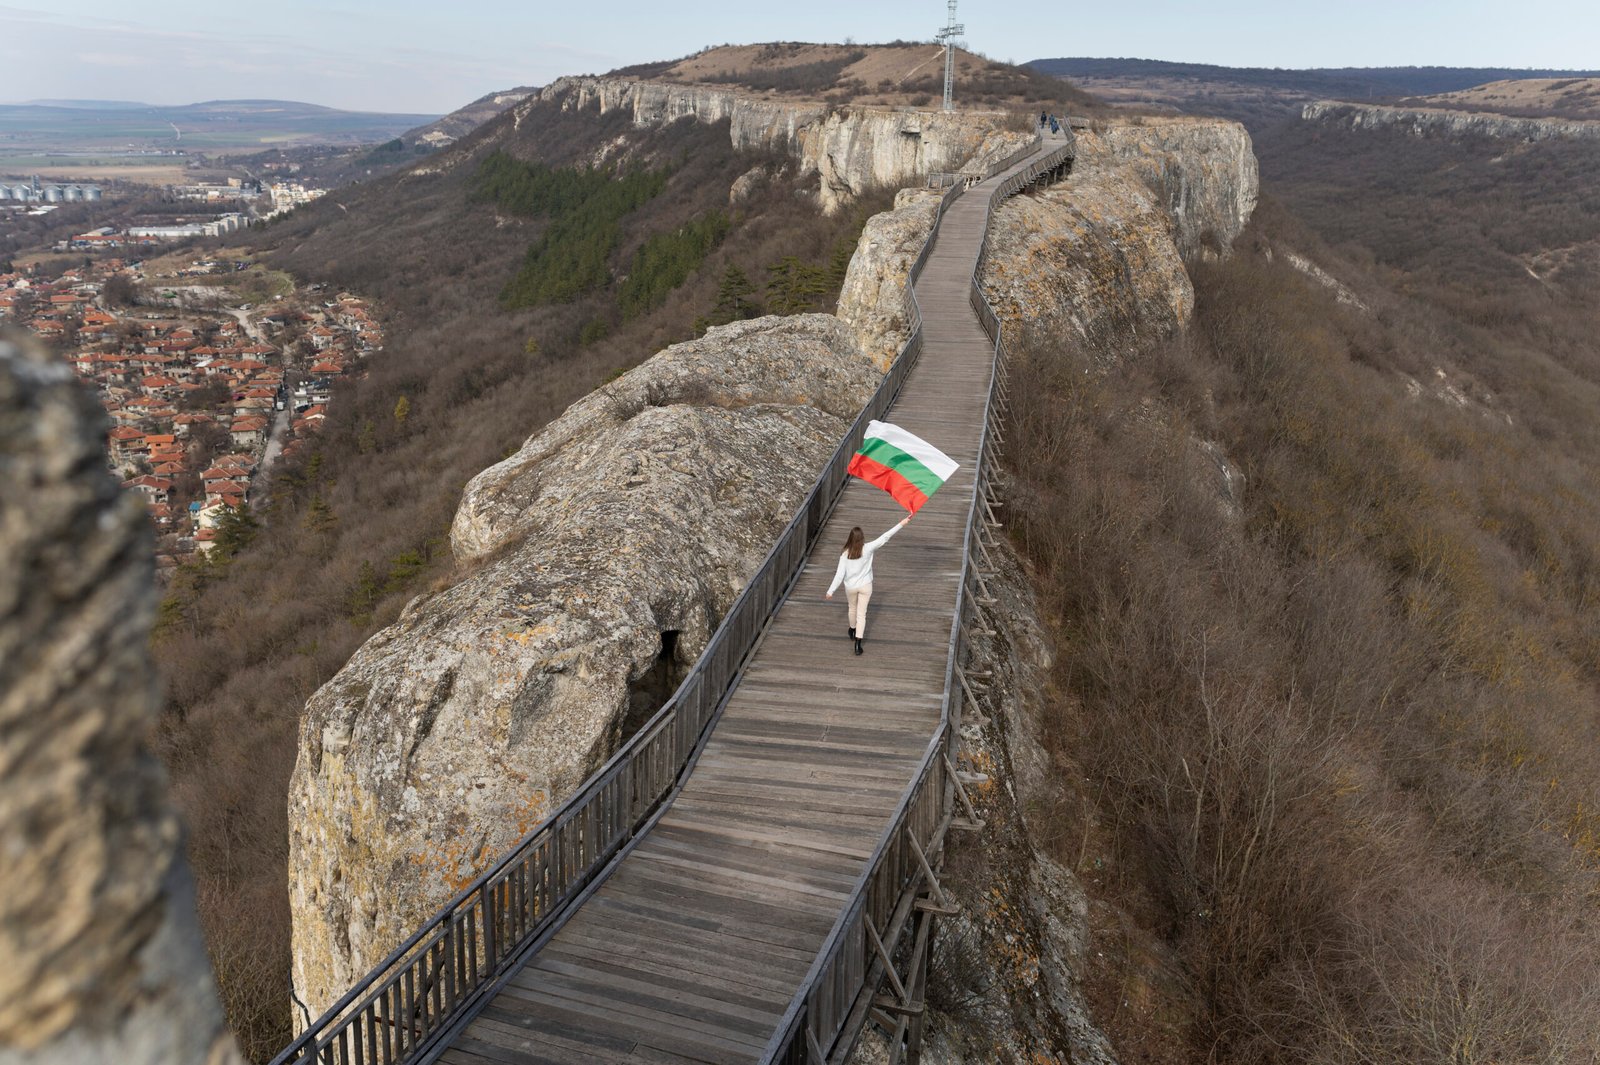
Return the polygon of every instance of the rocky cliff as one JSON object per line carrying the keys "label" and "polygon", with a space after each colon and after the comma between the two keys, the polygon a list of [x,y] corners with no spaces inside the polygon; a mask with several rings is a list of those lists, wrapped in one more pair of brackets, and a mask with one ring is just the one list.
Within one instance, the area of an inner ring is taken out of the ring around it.
{"label": "rocky cliff", "polygon": [[412,602],[398,622],[373,637],[307,705],[289,801],[295,987],[316,1014],[569,793],[615,749],[623,732],[664,701],[787,522],[879,378],[845,325],[830,315],[807,315],[736,323],[667,350],[578,403],[509,458],[471,481],[455,520],[451,541],[466,573],[451,589]]}
{"label": "rocky cliff", "polygon": [[180,834],[161,770],[144,744],[160,707],[148,645],[154,610],[153,559],[149,522],[136,495],[121,492],[103,464],[104,415],[64,363],[0,343],[0,851],[5,861],[5,890],[0,893],[0,1064],[125,1062],[129,1065],[220,1065],[238,1060],[222,1021],[197,923],[191,880],[179,850]]}
{"label": "rocky cliff", "polygon": [[1258,193],[1258,169],[1247,132],[1234,122],[1181,119],[1082,131],[1078,136],[1079,155],[1069,180],[1046,190],[1011,199],[996,212],[984,282],[992,304],[1009,327],[1038,329],[1048,334],[1075,333],[1102,354],[1113,355],[1118,348],[1168,334],[1185,324],[1193,308],[1193,289],[1184,266],[1185,259],[1225,253],[1253,213]]}
{"label": "rocky cliff", "polygon": [[[1092,1065],[1114,1065],[1117,1057],[1091,1017],[1082,984],[1091,937],[1088,897],[1070,869],[1050,857],[1063,826],[1051,820],[1071,788],[1045,749],[1049,651],[1025,571],[1002,540],[994,553],[999,568],[989,576],[990,602],[972,654],[986,678],[977,690],[986,722],[970,721],[964,731],[964,767],[988,775],[972,795],[986,826],[980,841],[956,837],[947,865],[946,886],[961,903],[961,913],[944,924],[930,977],[928,1026],[923,1060],[938,1065],[1005,1065],[1064,1060]],[[1014,198],[997,209],[983,282],[1007,332],[1075,333],[1098,356],[1109,359],[1180,330],[1193,308],[1193,292],[1184,260],[1227,252],[1253,212],[1257,194],[1256,162],[1246,132],[1234,123],[1188,120],[1145,122],[1080,132],[1079,157],[1067,182]],[[882,1042],[868,1033],[850,1065],[878,1065],[887,1059]]]}
{"label": "rocky cliff", "polygon": [[560,78],[518,109],[544,104],[570,109],[629,110],[636,126],[661,125],[687,117],[706,123],[729,120],[732,145],[738,149],[776,151],[799,159],[802,171],[820,175],[822,208],[831,213],[869,187],[893,187],[920,184],[928,173],[957,170],[973,160],[1003,156],[1031,135],[1002,129],[1005,114],[978,112],[899,111],[835,107],[762,97],[731,89],[601,77]]}
{"label": "rocky cliff", "polygon": [[1407,108],[1319,101],[1304,105],[1302,120],[1351,129],[1374,129],[1393,128],[1419,136],[1477,136],[1526,141],[1558,139],[1600,139],[1600,121],[1524,118],[1489,113],[1441,109]]}
{"label": "rocky cliff", "polygon": [[[815,315],[737,323],[668,350],[586,399],[468,486],[451,535],[464,572],[453,588],[416,600],[396,624],[373,638],[308,704],[291,795],[291,888],[297,989],[317,1011],[566,795],[612,751],[627,724],[656,705],[696,654],[809,485],[904,336],[901,296],[906,274],[932,224],[937,195],[910,189],[864,229],[835,317]],[[1178,327],[1193,305],[1182,256],[1224,249],[1237,235],[1255,202],[1255,161],[1242,129],[1227,123],[1176,122],[1092,132],[1071,181],[1001,208],[988,281],[1004,316],[1078,330],[1109,347]],[[1059,1011],[1038,1021],[1038,1032],[1063,1031]]]}
{"label": "rocky cliff", "polygon": [[898,192],[893,209],[873,216],[865,224],[838,300],[837,316],[852,325],[859,348],[878,368],[886,370],[910,336],[911,317],[906,313],[904,295],[910,271],[934,225],[942,191],[909,187]]}

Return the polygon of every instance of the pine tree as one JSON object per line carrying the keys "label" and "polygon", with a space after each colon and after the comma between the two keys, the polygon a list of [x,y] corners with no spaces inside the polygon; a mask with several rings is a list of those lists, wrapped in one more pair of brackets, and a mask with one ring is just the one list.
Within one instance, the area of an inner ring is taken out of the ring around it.
{"label": "pine tree", "polygon": [[319,534],[329,532],[336,528],[338,520],[331,507],[319,493],[309,503],[303,525],[308,531]]}
{"label": "pine tree", "polygon": [[716,302],[712,312],[707,318],[709,324],[718,325],[758,317],[761,312],[761,305],[754,286],[740,267],[730,263],[725,270],[720,284]]}
{"label": "pine tree", "polygon": [[371,560],[364,560],[357,579],[348,596],[346,613],[351,620],[363,623],[368,620],[382,590],[383,582]]}
{"label": "pine tree", "polygon": [[826,298],[829,292],[826,271],[818,266],[802,262],[798,257],[790,255],[767,267],[769,277],[767,288],[769,310],[778,314],[795,314],[813,310]]}
{"label": "pine tree", "polygon": [[259,531],[258,523],[248,509],[227,506],[222,508],[216,524],[213,557],[224,562],[230,560],[254,540]]}

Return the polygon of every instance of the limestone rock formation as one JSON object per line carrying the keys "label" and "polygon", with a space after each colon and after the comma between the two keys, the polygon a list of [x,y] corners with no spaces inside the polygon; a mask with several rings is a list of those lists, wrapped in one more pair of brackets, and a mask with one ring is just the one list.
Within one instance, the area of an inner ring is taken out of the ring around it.
{"label": "limestone rock formation", "polygon": [[1115,127],[1079,135],[1079,154],[1070,179],[1047,190],[1011,199],[996,212],[984,285],[1002,320],[1053,334],[1075,333],[1097,351],[1112,355],[1120,346],[1171,334],[1186,322],[1193,309],[1193,289],[1184,266],[1184,258],[1227,251],[1252,214],[1259,189],[1256,162],[1244,129],[1230,122],[1185,120]]}
{"label": "limestone rock formation", "polygon": [[144,744],[160,707],[148,645],[154,610],[153,559],[150,528],[137,497],[122,493],[104,466],[104,415],[63,362],[0,342],[0,852],[7,862],[0,911],[0,1064],[125,1062],[134,1065],[196,1065],[239,1060],[223,1024],[195,914],[192,883],[181,856],[178,821],[166,799],[164,775]]}
{"label": "limestone rock formation", "polygon": [[1241,124],[1219,120],[1186,118],[1144,119],[1134,122],[1076,131],[1078,154],[1076,175],[1104,178],[1111,170],[1122,180],[1135,179],[1154,192],[1171,218],[1176,245],[1186,258],[1203,253],[1225,253],[1252,216],[1260,193],[1258,165],[1249,134]]}
{"label": "limestone rock formation", "polygon": [[973,159],[1004,156],[1026,138],[1000,128],[1000,113],[908,111],[848,108],[765,98],[730,89],[603,77],[558,78],[533,98],[517,106],[519,114],[540,103],[574,110],[595,106],[603,113],[618,109],[630,110],[635,126],[663,125],[687,116],[706,123],[728,120],[734,148],[783,152],[800,160],[802,170],[820,175],[822,207],[831,214],[870,187],[893,187],[917,184],[930,172],[959,170]]}
{"label": "limestone rock formation", "polygon": [[880,368],[886,370],[909,336],[910,322],[903,309],[903,296],[912,266],[932,229],[942,191],[912,188],[899,191],[892,210],[872,216],[865,224],[840,293],[836,314],[853,327],[859,348]]}
{"label": "limestone rock formation", "polygon": [[1560,139],[1600,139],[1600,121],[1544,118],[1525,118],[1482,112],[1353,104],[1330,101],[1317,101],[1303,106],[1302,120],[1357,130],[1393,128],[1418,136],[1479,136],[1524,141]]}
{"label": "limestone rock formation", "polygon": [[[701,341],[675,346],[585,399],[467,487],[451,533],[464,573],[452,588],[414,601],[396,624],[370,640],[308,705],[290,797],[291,881],[296,987],[314,1011],[324,1007],[566,795],[613,750],[628,723],[654,707],[699,652],[905,337],[900,311],[904,279],[932,223],[938,194],[910,189],[865,228],[842,293],[838,314],[759,319],[715,329]],[[988,281],[1004,317],[1077,331],[1108,345],[1177,328],[1193,306],[1182,254],[1232,242],[1255,200],[1255,168],[1244,131],[1229,123],[1174,123],[1094,133],[1071,181],[1049,192],[1015,199],[1000,210]],[[653,115],[699,97],[657,94],[611,101]],[[1042,867],[1033,879],[1060,887],[1054,873]]]}
{"label": "limestone rock formation", "polygon": [[470,482],[451,534],[458,558],[471,569],[453,588],[412,602],[398,622],[373,637],[307,705],[290,796],[290,861],[296,988],[315,1013],[323,1008],[569,793],[614,750],[624,729],[655,708],[697,656],[880,378],[842,323],[826,314],[738,322],[671,348],[579,402],[511,457]]}

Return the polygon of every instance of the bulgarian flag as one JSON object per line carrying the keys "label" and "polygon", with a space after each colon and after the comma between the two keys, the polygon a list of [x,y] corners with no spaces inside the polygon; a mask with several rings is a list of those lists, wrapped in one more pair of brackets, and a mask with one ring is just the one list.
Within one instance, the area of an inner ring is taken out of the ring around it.
{"label": "bulgarian flag", "polygon": [[958,464],[929,443],[893,424],[873,420],[869,422],[862,447],[851,459],[847,472],[886,491],[912,514],[916,513],[936,490],[959,468]]}

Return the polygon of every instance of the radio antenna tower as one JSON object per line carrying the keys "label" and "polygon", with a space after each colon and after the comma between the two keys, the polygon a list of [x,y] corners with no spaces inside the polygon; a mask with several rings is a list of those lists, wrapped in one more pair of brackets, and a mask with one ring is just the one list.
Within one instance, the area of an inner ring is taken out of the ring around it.
{"label": "radio antenna tower", "polygon": [[947,111],[953,110],[953,91],[955,44],[956,37],[964,32],[964,26],[956,22],[957,0],[948,0],[948,24],[936,34],[937,38],[944,42],[945,54],[944,88],[942,110]]}

